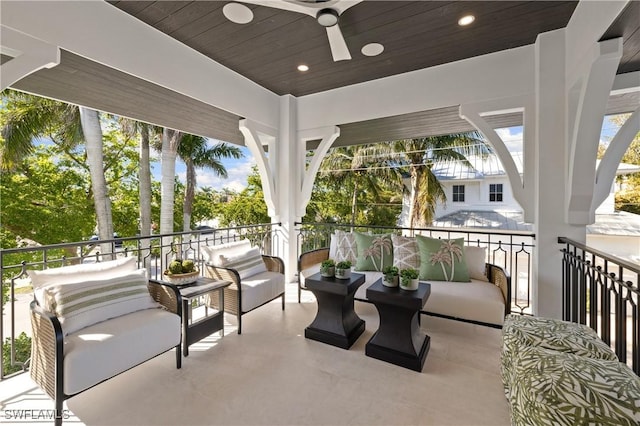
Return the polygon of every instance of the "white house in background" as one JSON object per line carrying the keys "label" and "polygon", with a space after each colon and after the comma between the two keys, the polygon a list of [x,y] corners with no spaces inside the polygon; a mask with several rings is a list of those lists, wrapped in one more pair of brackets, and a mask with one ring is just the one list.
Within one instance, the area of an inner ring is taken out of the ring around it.
{"label": "white house in background", "polygon": [[[434,226],[472,228],[487,228],[517,231],[533,231],[533,226],[523,221],[522,209],[513,197],[508,178],[496,154],[490,154],[484,157],[469,157],[472,168],[459,163],[439,163],[434,165],[432,170],[443,185],[447,198],[447,202],[436,206]],[[633,262],[640,263],[640,215],[614,210],[614,193],[619,189],[615,183],[608,197],[596,211],[596,223],[587,226],[587,245]],[[640,172],[640,166],[621,163],[616,171],[618,176]],[[518,171],[522,171],[522,156],[515,153],[514,158]]]}

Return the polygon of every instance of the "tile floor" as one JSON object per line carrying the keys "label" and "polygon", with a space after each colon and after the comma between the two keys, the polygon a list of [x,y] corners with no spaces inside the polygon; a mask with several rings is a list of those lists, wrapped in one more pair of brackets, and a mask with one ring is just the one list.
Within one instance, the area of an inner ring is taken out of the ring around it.
{"label": "tile floor", "polygon": [[[366,331],[349,351],[304,339],[304,329],[315,316],[316,306],[311,293],[303,291],[303,303],[298,304],[294,286],[287,298],[286,310],[282,312],[279,300],[243,317],[243,335],[235,334],[235,318],[226,316],[226,337],[220,338],[217,333],[190,347],[190,356],[183,360],[183,369],[175,370],[175,353],[171,351],[66,401],[65,408],[70,409],[65,425],[433,425],[509,425],[509,408],[503,393],[499,372],[500,330],[424,316],[421,327],[431,336],[431,347],[422,374],[364,356],[365,344],[375,331],[378,323],[377,312],[372,305],[356,302],[356,311],[366,322]],[[44,410],[53,408],[53,403],[30,379],[26,374],[0,382],[0,424],[51,424],[43,419],[16,420],[17,410]]]}

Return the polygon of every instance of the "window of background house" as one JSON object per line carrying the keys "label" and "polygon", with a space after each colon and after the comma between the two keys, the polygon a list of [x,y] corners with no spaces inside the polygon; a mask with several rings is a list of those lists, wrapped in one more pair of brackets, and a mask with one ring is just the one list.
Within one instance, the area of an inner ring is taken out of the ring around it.
{"label": "window of background house", "polygon": [[465,200],[465,186],[463,185],[453,185],[453,202],[464,202]]}
{"label": "window of background house", "polygon": [[489,193],[489,201],[492,202],[502,202],[503,200],[503,184],[490,184]]}

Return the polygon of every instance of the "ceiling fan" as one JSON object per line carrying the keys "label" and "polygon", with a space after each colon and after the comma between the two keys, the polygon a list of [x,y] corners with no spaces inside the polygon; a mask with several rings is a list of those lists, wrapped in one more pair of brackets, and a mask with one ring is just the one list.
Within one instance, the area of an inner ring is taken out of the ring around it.
{"label": "ceiling fan", "polygon": [[339,18],[342,13],[351,7],[361,2],[363,0],[235,0],[236,2],[252,4],[280,9],[305,14],[314,17],[320,25],[326,28],[328,39],[334,62],[352,59],[350,53],[338,24]]}

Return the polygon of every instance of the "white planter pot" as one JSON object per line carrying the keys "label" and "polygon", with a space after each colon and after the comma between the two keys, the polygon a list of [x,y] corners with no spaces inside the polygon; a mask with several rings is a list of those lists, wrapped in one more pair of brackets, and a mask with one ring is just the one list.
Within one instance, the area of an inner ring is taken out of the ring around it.
{"label": "white planter pot", "polygon": [[412,279],[408,280],[404,279],[400,279],[400,288],[406,290],[413,291],[418,289],[419,287],[419,279]]}
{"label": "white planter pot", "polygon": [[335,273],[335,267],[328,267],[322,268],[322,266],[320,272],[322,277],[334,277]]}
{"label": "white planter pot", "polygon": [[335,277],[339,279],[350,279],[351,271],[350,269],[342,269],[336,268],[335,271]]}
{"label": "white planter pot", "polygon": [[399,284],[399,276],[394,276],[388,277],[392,279],[389,281],[387,281],[387,276],[383,276],[382,284],[387,287],[397,287]]}

